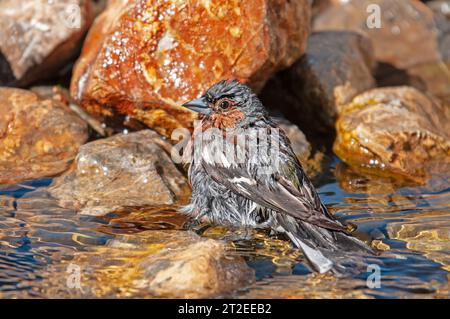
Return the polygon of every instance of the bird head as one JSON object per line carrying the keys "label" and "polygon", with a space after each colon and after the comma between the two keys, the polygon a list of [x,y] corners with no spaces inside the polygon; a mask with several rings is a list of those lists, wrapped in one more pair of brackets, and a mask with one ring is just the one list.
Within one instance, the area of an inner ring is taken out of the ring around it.
{"label": "bird head", "polygon": [[198,98],[184,104],[183,106],[193,111],[204,114],[204,121],[210,122],[211,126],[223,129],[241,127],[251,124],[255,120],[265,117],[267,113],[264,107],[256,95],[249,87],[236,80],[224,80],[215,84],[208,89],[205,94]]}

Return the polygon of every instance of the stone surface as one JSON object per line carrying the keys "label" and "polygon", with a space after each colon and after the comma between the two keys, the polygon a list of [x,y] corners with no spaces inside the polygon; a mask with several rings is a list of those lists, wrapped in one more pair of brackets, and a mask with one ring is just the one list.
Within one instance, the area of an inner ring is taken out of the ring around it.
{"label": "stone surface", "polygon": [[210,239],[203,240],[197,239],[197,241],[192,243],[166,247],[163,251],[149,257],[141,263],[147,279],[141,281],[141,285],[147,286],[150,292],[158,297],[185,298],[204,298],[223,295],[249,284],[254,280],[254,271],[248,267],[242,257],[238,257],[227,254],[227,246],[222,242]]}
{"label": "stone surface", "polygon": [[85,214],[99,215],[129,207],[156,206],[178,204],[189,194],[189,188],[186,180],[173,163],[169,155],[171,144],[149,129],[129,134],[119,134],[112,137],[91,142],[82,146],[70,170],[60,177],[56,179],[49,189],[50,193],[59,200],[61,207],[75,207]]}
{"label": "stone surface", "polygon": [[[244,288],[254,281],[254,271],[247,266],[243,258],[236,255],[236,251],[222,241],[201,238],[193,232],[177,230],[152,230],[129,234],[117,234],[104,245],[93,246],[87,250],[74,251],[71,259],[50,265],[42,274],[48,281],[44,288],[48,297],[81,298],[218,298],[231,295],[235,290]],[[67,269],[78,265],[82,268],[81,289],[67,289]]]}
{"label": "stone surface", "polygon": [[433,10],[435,22],[437,27],[438,32],[438,36],[439,46],[442,58],[446,63],[450,63],[450,0],[435,0],[433,1],[427,2],[427,6],[432,10]]}
{"label": "stone surface", "polygon": [[174,128],[190,126],[196,115],[180,106],[219,80],[227,78],[235,78],[249,83],[258,90],[274,72],[290,65],[304,52],[309,28],[310,7],[307,0],[295,1],[279,0],[235,1],[227,0],[213,1],[201,1],[157,0],[151,5],[147,0],[110,2],[106,11],[100,15],[91,29],[74,71],[71,86],[71,95],[90,112],[102,116],[112,116],[115,112],[131,115],[167,137]]}
{"label": "stone surface", "polygon": [[25,90],[8,88],[0,88],[0,183],[6,183],[55,175],[67,169],[79,148],[88,138],[87,124],[78,117],[63,103],[55,99],[42,99],[34,93]]}
{"label": "stone surface", "polygon": [[354,98],[352,102],[345,107],[336,125],[337,137],[333,148],[335,153],[348,164],[361,170],[375,171],[379,174],[396,175],[413,181],[423,183],[427,178],[427,171],[450,161],[450,109],[431,100],[414,88],[408,87],[388,87],[370,90]]}
{"label": "stone surface", "polygon": [[261,94],[264,104],[274,109],[280,109],[291,119],[298,123],[303,127],[314,126],[322,126],[326,129],[332,128],[342,105],[348,103],[355,95],[375,86],[375,81],[371,73],[375,65],[374,58],[372,54],[372,47],[368,39],[354,32],[339,31],[315,32],[310,36],[306,54],[290,68],[279,73],[274,79],[270,80]]}
{"label": "stone surface", "polygon": [[83,36],[92,22],[93,14],[90,0],[58,0],[54,1],[42,0],[24,0],[20,1],[4,0],[0,3],[0,85],[24,86],[36,80],[55,75],[60,68],[66,65],[71,58],[76,54],[80,47]]}
{"label": "stone surface", "polygon": [[[436,29],[432,11],[424,4],[419,1],[413,0],[396,1],[388,0],[351,0],[343,2],[338,2],[318,16],[313,23],[313,30],[351,30],[364,33],[370,38],[373,44],[375,57],[379,61],[390,64],[398,68],[403,69],[413,65],[439,60],[440,56]],[[378,6],[382,24],[377,28],[374,24],[374,6]]]}

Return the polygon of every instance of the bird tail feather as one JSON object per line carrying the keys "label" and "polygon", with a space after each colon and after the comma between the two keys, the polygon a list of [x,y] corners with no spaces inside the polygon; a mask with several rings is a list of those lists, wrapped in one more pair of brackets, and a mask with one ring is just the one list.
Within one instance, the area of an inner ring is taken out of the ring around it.
{"label": "bird tail feather", "polygon": [[301,249],[307,259],[313,268],[320,273],[324,273],[330,270],[337,274],[341,274],[354,271],[361,267],[364,263],[363,257],[376,255],[376,251],[357,238],[339,231],[333,231],[303,222],[298,222],[294,224],[292,223],[281,225],[285,233],[296,246]]}

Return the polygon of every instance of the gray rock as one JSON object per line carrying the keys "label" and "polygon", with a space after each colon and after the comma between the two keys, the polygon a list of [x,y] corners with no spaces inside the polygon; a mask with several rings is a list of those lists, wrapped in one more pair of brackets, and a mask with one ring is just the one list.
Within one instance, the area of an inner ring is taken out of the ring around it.
{"label": "gray rock", "polygon": [[36,80],[54,75],[74,57],[80,48],[81,42],[93,19],[93,13],[90,0],[60,0],[56,1],[38,0],[24,0],[20,1],[10,0],[2,0],[0,4],[0,85],[24,86]]}
{"label": "gray rock", "polygon": [[261,94],[264,103],[271,108],[280,110],[293,121],[299,124],[302,128],[314,126],[316,129],[320,126],[327,130],[334,127],[334,123],[342,105],[349,102],[355,95],[375,86],[375,81],[371,73],[375,63],[372,53],[372,47],[369,40],[361,35],[353,32],[344,32],[331,31],[314,33],[309,37],[306,55],[298,61],[289,69],[281,72],[272,80],[268,84]]}

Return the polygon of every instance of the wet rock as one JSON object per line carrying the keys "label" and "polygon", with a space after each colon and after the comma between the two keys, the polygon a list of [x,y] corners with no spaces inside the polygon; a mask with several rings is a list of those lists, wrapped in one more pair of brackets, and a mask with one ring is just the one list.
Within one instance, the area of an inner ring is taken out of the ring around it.
{"label": "wet rock", "polygon": [[[153,230],[136,233],[117,235],[103,246],[92,246],[87,250],[76,250],[71,259],[58,263],[52,264],[40,274],[48,279],[41,289],[47,297],[94,298],[147,298],[151,297],[176,298],[214,298],[228,296],[236,290],[245,287],[254,281],[254,271],[248,267],[242,257],[237,256],[234,251],[222,241],[202,238],[192,232],[176,230]],[[80,267],[82,274],[80,289],[67,289],[67,269],[72,265]]]}
{"label": "wet rock", "polygon": [[334,152],[344,161],[358,170],[369,171],[384,175],[395,175],[416,182],[423,183],[428,177],[428,171],[450,161],[450,109],[441,105],[430,99],[412,87],[391,87],[373,89],[355,97],[352,102],[345,107],[336,124],[337,136],[334,146]]}
{"label": "wet rock", "polygon": [[149,129],[129,134],[119,134],[109,138],[95,141],[82,146],[70,170],[60,177],[56,179],[49,189],[50,193],[57,198],[63,207],[74,207],[81,210],[83,214],[99,215],[129,207],[156,206],[178,204],[189,195],[189,188],[186,180],[173,163],[169,155],[171,144]]}
{"label": "wet rock", "polygon": [[[313,30],[351,30],[364,33],[370,38],[373,44],[375,57],[379,61],[390,64],[400,69],[404,69],[410,66],[439,60],[440,56],[436,30],[432,11],[423,3],[413,0],[398,1],[384,0],[351,0],[343,2],[339,2],[315,18],[313,25]],[[379,11],[380,15],[380,25],[376,24],[376,15]]]}
{"label": "wet rock", "polygon": [[0,85],[24,86],[36,80],[56,75],[57,71],[67,64],[70,59],[76,54],[80,47],[82,39],[93,19],[93,13],[91,9],[91,2],[87,0],[59,0],[55,1],[39,0],[25,0],[21,1],[3,0],[0,4]]}
{"label": "wet rock", "polygon": [[8,88],[0,88],[0,183],[6,183],[55,175],[67,169],[79,148],[88,139],[88,132],[86,123],[73,113],[65,104],[54,99],[42,99],[30,91]]}
{"label": "wet rock", "polygon": [[354,32],[344,32],[331,31],[327,32],[316,32],[309,37],[306,55],[288,69],[279,73],[274,79],[269,81],[261,95],[265,105],[275,109],[280,109],[292,119],[303,127],[317,126],[323,126],[325,130],[334,127],[335,119],[343,104],[349,103],[355,95],[375,86],[375,81],[371,73],[375,63],[372,53],[372,47],[368,39]]}
{"label": "wet rock", "polygon": [[82,54],[75,67],[71,85],[71,95],[92,113],[101,116],[110,116],[119,113],[131,115],[167,137],[174,128],[190,126],[196,115],[179,106],[184,102],[194,97],[220,79],[235,78],[249,83],[258,90],[274,72],[290,65],[304,52],[309,26],[310,7],[307,0],[295,1],[272,1],[264,0],[235,2],[230,0],[214,1],[177,1],[161,0],[151,4],[145,1],[111,1],[106,11],[97,19],[86,40]]}
{"label": "wet rock", "polygon": [[240,257],[233,256],[227,253],[227,248],[224,243],[210,239],[202,240],[198,239],[196,242],[175,247],[168,247],[162,251],[149,257],[140,264],[145,269],[146,279],[139,284],[146,285],[151,293],[159,297],[184,298],[204,298],[226,294],[232,291],[250,284],[254,279],[254,271],[246,265],[245,261]]}

